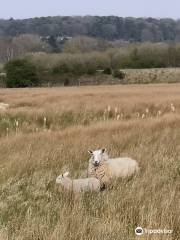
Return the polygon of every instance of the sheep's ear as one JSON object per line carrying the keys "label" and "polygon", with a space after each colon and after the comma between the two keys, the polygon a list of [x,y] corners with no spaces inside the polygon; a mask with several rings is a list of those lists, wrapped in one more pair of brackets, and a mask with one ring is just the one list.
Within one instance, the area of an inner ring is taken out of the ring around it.
{"label": "sheep's ear", "polygon": [[88,153],[91,155],[93,155],[93,151],[92,150],[88,150]]}
{"label": "sheep's ear", "polygon": [[69,174],[69,172],[65,172],[63,175],[63,177],[67,177]]}
{"label": "sheep's ear", "polygon": [[102,153],[106,152],[106,148],[104,148],[100,151],[102,151]]}

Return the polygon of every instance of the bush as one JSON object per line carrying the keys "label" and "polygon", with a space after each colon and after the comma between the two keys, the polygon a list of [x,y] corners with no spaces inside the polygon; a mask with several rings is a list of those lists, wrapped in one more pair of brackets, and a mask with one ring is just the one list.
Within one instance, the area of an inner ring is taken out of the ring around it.
{"label": "bush", "polygon": [[106,67],[103,71],[104,75],[105,74],[111,75],[112,73],[112,71],[110,67]]}
{"label": "bush", "polygon": [[71,71],[70,67],[70,63],[69,65],[66,63],[59,63],[58,65],[52,68],[52,73],[55,74],[62,75],[60,74],[69,73]]}
{"label": "bush", "polygon": [[26,59],[13,59],[6,63],[5,68],[5,70],[7,74],[6,83],[6,87],[11,87],[9,88],[17,87],[15,88],[24,87],[29,87],[38,86],[39,84],[39,80],[37,72],[36,66],[28,60]]}
{"label": "bush", "polygon": [[124,79],[125,77],[125,73],[124,72],[117,69],[116,68],[113,72],[113,77],[121,79]]}

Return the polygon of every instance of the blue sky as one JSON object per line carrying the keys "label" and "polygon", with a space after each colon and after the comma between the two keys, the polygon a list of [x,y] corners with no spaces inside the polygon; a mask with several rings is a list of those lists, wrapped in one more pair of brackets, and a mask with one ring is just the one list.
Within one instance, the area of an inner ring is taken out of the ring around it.
{"label": "blue sky", "polygon": [[11,17],[16,18],[24,18],[44,16],[71,15],[115,15],[124,17],[128,16],[139,17],[153,17],[160,18],[171,17],[176,19],[180,19],[180,0],[123,0],[0,0],[1,4],[0,13],[0,18],[5,18],[7,19]]}

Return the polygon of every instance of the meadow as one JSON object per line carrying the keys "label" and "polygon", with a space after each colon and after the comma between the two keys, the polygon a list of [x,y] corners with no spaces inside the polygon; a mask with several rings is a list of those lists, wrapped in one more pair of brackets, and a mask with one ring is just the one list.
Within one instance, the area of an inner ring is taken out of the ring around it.
{"label": "meadow", "polygon": [[[0,102],[8,103],[10,107],[6,110],[0,110],[0,240],[120,240],[148,239],[159,240],[163,239],[174,240],[180,240],[180,98],[180,84],[149,84],[147,85],[126,85],[52,88],[12,89],[0,89]],[[137,160],[140,167],[140,172],[131,178],[117,181],[108,189],[102,192],[94,194],[87,193],[77,199],[71,194],[63,191],[55,184],[55,180],[58,175],[68,170],[73,178],[86,176],[89,156],[87,150],[100,148],[106,147],[111,157],[128,156]],[[136,236],[134,231],[137,226],[148,229],[164,229],[173,230],[173,234],[145,234],[140,237]]]}

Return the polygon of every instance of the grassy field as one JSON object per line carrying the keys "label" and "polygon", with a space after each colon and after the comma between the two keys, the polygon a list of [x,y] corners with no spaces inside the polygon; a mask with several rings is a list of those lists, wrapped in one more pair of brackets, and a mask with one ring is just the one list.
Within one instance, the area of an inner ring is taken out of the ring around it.
{"label": "grassy field", "polygon": [[[28,89],[1,89],[0,94],[0,102],[9,103],[11,108],[0,112],[0,240],[106,240],[163,239],[180,240],[180,234],[180,95],[180,85],[176,84],[167,85],[165,84],[157,85],[142,85],[56,88]],[[120,179],[109,189],[97,194],[87,194],[76,200],[71,194],[64,192],[54,184],[57,176],[69,169],[72,177],[84,176],[84,172],[88,164],[88,149],[96,149],[101,147],[106,147],[111,157],[129,156],[137,160],[140,166],[139,174],[130,179],[122,180]],[[173,234],[159,234],[136,236],[133,230],[138,226],[148,229],[168,229],[173,230]]]}

